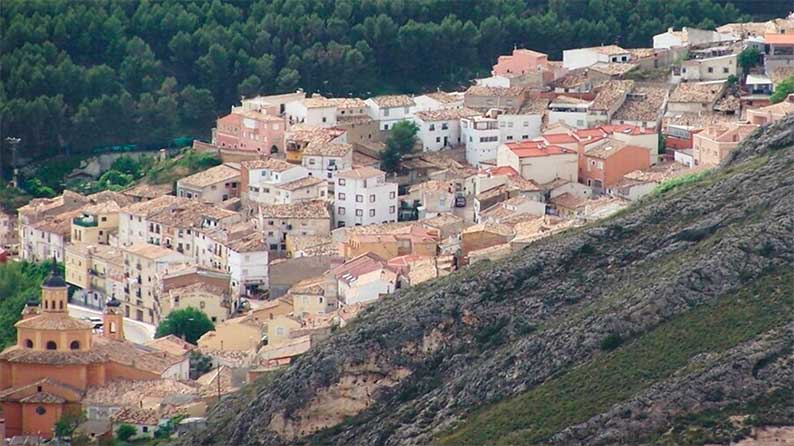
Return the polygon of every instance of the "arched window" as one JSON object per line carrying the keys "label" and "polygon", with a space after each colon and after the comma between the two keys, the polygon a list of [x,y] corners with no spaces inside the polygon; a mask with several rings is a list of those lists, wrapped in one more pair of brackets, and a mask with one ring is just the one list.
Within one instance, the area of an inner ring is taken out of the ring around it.
{"label": "arched window", "polygon": [[64,309],[63,301],[60,301],[59,304],[59,309],[62,310]]}
{"label": "arched window", "polygon": [[48,300],[44,300],[44,308],[47,309],[48,309],[48,302],[49,302]]}
{"label": "arched window", "polygon": [[25,347],[28,348],[32,349],[34,346],[33,341],[30,339],[26,339],[24,345],[25,343]]}
{"label": "arched window", "polygon": [[46,344],[46,349],[49,350],[57,350],[57,344],[53,341],[48,341]]}
{"label": "arched window", "polygon": [[75,340],[70,343],[70,349],[73,350],[79,350],[80,348],[80,342]]}

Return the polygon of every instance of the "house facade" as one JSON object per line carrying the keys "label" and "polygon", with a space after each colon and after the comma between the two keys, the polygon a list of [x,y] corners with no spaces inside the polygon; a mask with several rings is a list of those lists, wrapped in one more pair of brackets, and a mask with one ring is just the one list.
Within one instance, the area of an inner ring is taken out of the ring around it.
{"label": "house facade", "polygon": [[340,172],[335,185],[334,218],[336,227],[367,225],[397,221],[397,184],[387,182],[385,172],[369,167],[363,167]]}

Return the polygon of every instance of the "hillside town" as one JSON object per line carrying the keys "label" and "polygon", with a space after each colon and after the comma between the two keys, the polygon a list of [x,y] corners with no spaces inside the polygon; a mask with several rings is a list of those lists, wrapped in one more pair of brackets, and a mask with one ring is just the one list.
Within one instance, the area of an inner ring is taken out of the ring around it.
{"label": "hillside town", "polygon": [[[221,164],[179,179],[173,187],[140,183],[124,190],[84,194],[67,190],[55,198],[37,198],[12,213],[0,213],[0,262],[53,260],[66,268],[63,276],[55,269],[42,285],[41,301],[27,303],[16,326],[17,343],[0,353],[0,396],[3,436],[28,444],[55,436],[55,425],[70,408],[80,407],[86,415],[76,430],[97,441],[111,437],[121,423],[136,428],[132,438],[151,438],[168,424],[170,436],[201,428],[208,407],[245,384],[285,367],[381,299],[398,299],[402,290],[482,262],[501,260],[538,240],[610,216],[653,194],[661,184],[699,175],[721,164],[753,130],[794,114],[794,93],[772,104],[777,87],[794,76],[794,16],[757,23],[732,23],[712,29],[670,29],[655,36],[649,48],[623,48],[613,45],[565,50],[559,62],[531,49],[518,48],[496,60],[489,77],[477,79],[463,91],[334,98],[303,92],[245,98],[217,121],[210,141],[194,141],[190,150],[219,157]],[[154,338],[155,330],[172,312],[187,308],[200,309],[215,326],[193,344],[173,335]],[[412,122],[415,145],[392,170],[381,162],[393,130]],[[191,363],[205,357],[211,366],[198,375]]]}

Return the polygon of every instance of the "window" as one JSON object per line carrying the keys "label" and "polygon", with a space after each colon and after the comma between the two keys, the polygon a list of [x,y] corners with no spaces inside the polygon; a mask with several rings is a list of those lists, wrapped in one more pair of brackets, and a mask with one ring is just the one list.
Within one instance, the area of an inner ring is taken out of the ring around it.
{"label": "window", "polygon": [[361,209],[356,209],[355,211],[355,215],[358,216],[363,216],[363,210]]}
{"label": "window", "polygon": [[33,341],[29,339],[26,339],[25,342],[25,347],[28,348],[32,349],[34,346]]}
{"label": "window", "polygon": [[448,123],[444,122],[442,124],[442,130],[448,130]]}
{"label": "window", "polygon": [[308,160],[308,164],[311,165],[315,165],[316,160],[313,158],[309,158]]}
{"label": "window", "polygon": [[363,195],[357,194],[355,197],[355,201],[359,203],[363,202]]}
{"label": "window", "polygon": [[384,124],[384,130],[388,130],[389,129],[389,125],[388,124]]}
{"label": "window", "polygon": [[344,178],[339,178],[338,180],[338,184],[341,186],[345,186],[346,182]]}
{"label": "window", "polygon": [[436,137],[436,142],[439,143],[441,142],[441,138],[440,137]]}
{"label": "window", "polygon": [[374,217],[375,215],[375,209],[370,209],[369,211],[369,215],[370,217]]}
{"label": "window", "polygon": [[72,341],[70,344],[70,350],[79,350],[80,348],[80,342],[78,341]]}
{"label": "window", "polygon": [[708,67],[707,71],[709,72],[707,73],[712,73],[714,72],[714,68],[712,67]]}
{"label": "window", "polygon": [[523,124],[524,127],[528,127],[529,126],[529,122],[528,121],[524,121]]}
{"label": "window", "polygon": [[529,139],[529,136],[527,135],[522,135],[522,139],[527,140],[525,139]]}
{"label": "window", "polygon": [[389,116],[390,114],[390,109],[386,108],[384,108],[383,111],[383,116]]}
{"label": "window", "polygon": [[725,74],[729,73],[729,68],[727,67],[723,67],[723,73]]}
{"label": "window", "polygon": [[512,128],[514,127],[514,123],[512,122],[508,122],[507,124],[508,128]]}
{"label": "window", "polygon": [[57,344],[53,341],[48,341],[46,344],[46,349],[49,350],[57,350]]}
{"label": "window", "polygon": [[429,131],[435,131],[435,124],[430,124],[429,127]]}
{"label": "window", "polygon": [[389,197],[390,199],[394,199],[396,197],[396,193],[392,191],[392,192],[389,193]]}
{"label": "window", "polygon": [[372,203],[374,203],[376,200],[376,196],[373,194],[372,193],[369,197],[369,201]]}
{"label": "window", "polygon": [[200,301],[200,309],[205,309],[206,305],[205,301]]}
{"label": "window", "polygon": [[327,117],[323,117],[322,120],[323,123],[326,123],[327,121]]}
{"label": "window", "polygon": [[345,193],[343,193],[339,192],[338,195],[338,199],[341,200],[345,200],[346,198],[346,197]]}
{"label": "window", "polygon": [[39,416],[46,414],[47,410],[42,406],[38,406],[35,410],[36,414],[41,415]]}
{"label": "window", "polygon": [[148,426],[142,426],[142,432],[147,433],[148,433]]}
{"label": "window", "polygon": [[337,212],[338,215],[345,215],[345,208],[343,207],[338,207]]}
{"label": "window", "polygon": [[505,138],[508,140],[513,140],[513,136],[509,135]]}
{"label": "window", "polygon": [[393,214],[396,211],[395,206],[390,206],[389,209],[389,213]]}

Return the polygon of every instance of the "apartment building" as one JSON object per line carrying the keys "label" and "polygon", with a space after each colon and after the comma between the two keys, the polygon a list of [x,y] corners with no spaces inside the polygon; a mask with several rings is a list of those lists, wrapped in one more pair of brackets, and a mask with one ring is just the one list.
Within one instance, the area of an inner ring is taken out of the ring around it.
{"label": "apartment building", "polygon": [[122,249],[105,245],[82,243],[69,243],[65,249],[65,282],[80,289],[72,297],[73,301],[93,308],[104,309],[106,302],[113,297],[121,298],[123,292],[125,267]]}
{"label": "apartment building", "polygon": [[719,165],[728,155],[732,151],[736,149],[741,141],[751,133],[756,130],[758,126],[754,124],[741,124],[737,123],[730,125],[716,125],[707,127],[701,132],[694,135],[693,140],[693,153],[696,165],[713,166]]}
{"label": "apartment building", "polygon": [[218,147],[259,154],[269,154],[275,151],[279,152],[283,150],[286,124],[284,118],[274,114],[280,107],[276,105],[260,105],[264,108],[257,109],[252,103],[245,104],[241,107],[233,107],[230,114],[217,120],[216,127],[213,131],[212,143]]}
{"label": "apartment building", "polygon": [[320,95],[314,95],[299,101],[294,101],[286,104],[285,113],[289,125],[298,124],[304,124],[312,126],[327,127],[334,127],[337,123],[337,104],[334,100],[326,98]]}
{"label": "apartment building", "polygon": [[71,228],[71,242],[94,244],[108,244],[111,234],[116,234],[119,224],[119,215],[121,208],[115,201],[107,201],[107,202],[91,205],[82,209],[80,215],[72,219]]}
{"label": "apartment building", "polygon": [[163,316],[160,303],[161,293],[162,277],[171,270],[188,264],[191,260],[188,256],[164,247],[145,243],[137,243],[123,249],[123,259],[126,279],[123,285],[122,294],[119,298],[124,308],[124,316],[133,319],[157,325]]}
{"label": "apartment building", "polygon": [[353,154],[354,150],[352,144],[324,143],[310,143],[303,149],[302,166],[308,170],[310,175],[316,178],[326,179],[329,184],[333,184],[338,171],[344,170],[352,168],[353,162]]}
{"label": "apartment building", "polygon": [[303,166],[297,165],[275,158],[244,161],[241,164],[241,192],[244,208],[254,204],[289,204],[294,202],[315,200],[325,198],[327,191],[327,182],[321,179],[310,176],[310,171]]}
{"label": "apartment building", "polygon": [[186,198],[180,198],[170,195],[163,195],[147,201],[136,202],[119,210],[119,224],[118,235],[119,243],[123,246],[129,246],[136,243],[150,242],[148,218],[164,210],[169,209],[178,205],[183,205],[189,200]]}
{"label": "apartment building", "polygon": [[194,199],[202,202],[219,204],[226,200],[240,196],[240,169],[239,165],[230,163],[225,163],[199,172],[181,179],[177,183],[177,196],[190,199]]}
{"label": "apartment building", "polygon": [[385,95],[371,98],[366,100],[369,110],[369,116],[379,122],[379,130],[385,133],[394,126],[397,122],[410,118],[411,108],[416,105],[414,101],[410,96],[404,95]]}
{"label": "apartment building", "polygon": [[397,209],[398,203],[397,194],[398,184],[386,182],[386,176],[385,172],[369,167],[363,167],[339,172],[335,187],[334,214],[336,227],[364,225],[397,221]]}
{"label": "apartment building", "polygon": [[261,205],[257,211],[258,228],[265,236],[270,253],[279,255],[286,252],[286,240],[288,235],[328,235],[331,228],[331,216],[328,210],[328,204],[324,201],[310,201],[291,204]]}
{"label": "apartment building", "polygon": [[417,137],[424,151],[439,151],[445,148],[456,146],[462,143],[461,137],[460,122],[460,118],[472,118],[480,115],[480,113],[474,110],[466,108],[458,109],[444,109],[429,111],[422,111],[415,113],[413,118],[418,128]]}
{"label": "apartment building", "polygon": [[498,120],[494,118],[479,116],[468,118],[461,118],[460,122],[461,130],[461,138],[463,139],[466,149],[466,161],[473,166],[480,167],[481,163],[495,159],[498,146],[500,133]]}
{"label": "apartment building", "polygon": [[609,45],[596,47],[564,50],[563,53],[563,66],[569,70],[588,67],[600,62],[605,63],[625,63],[630,61],[631,57],[631,53],[627,50],[615,45]]}

